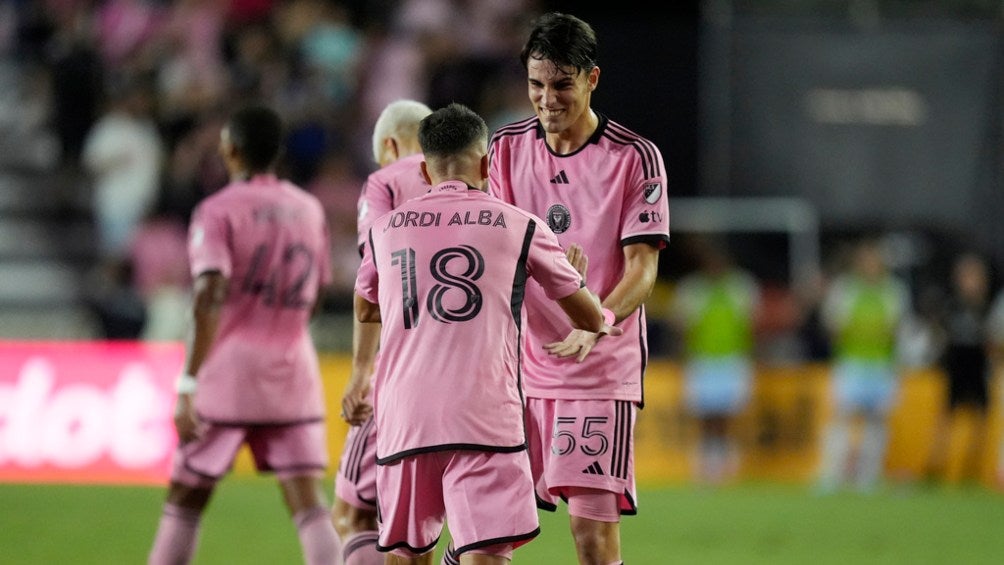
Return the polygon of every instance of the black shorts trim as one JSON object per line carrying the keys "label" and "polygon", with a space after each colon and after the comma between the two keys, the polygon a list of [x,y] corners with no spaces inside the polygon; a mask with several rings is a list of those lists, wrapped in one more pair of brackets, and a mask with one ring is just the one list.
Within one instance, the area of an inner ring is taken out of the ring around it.
{"label": "black shorts trim", "polygon": [[536,527],[533,531],[517,535],[485,540],[480,541],[456,548],[452,553],[458,557],[465,552],[475,549],[514,542],[532,539],[540,534],[540,528]]}
{"label": "black shorts trim", "polygon": [[420,454],[444,451],[474,451],[496,453],[516,453],[527,449],[526,442],[515,446],[490,446],[475,444],[457,443],[459,444],[445,444],[425,447],[402,451],[386,457],[377,457],[377,465],[386,465],[407,457]]}
{"label": "black shorts trim", "polygon": [[543,500],[535,493],[536,504],[538,509],[550,512],[555,512],[557,509],[557,505],[551,503]]}
{"label": "black shorts trim", "polygon": [[221,427],[244,427],[248,428],[281,427],[297,426],[322,422],[325,420],[324,416],[314,416],[301,419],[286,421],[244,421],[216,420],[204,417],[200,414],[200,420],[208,424]]}
{"label": "black shorts trim", "polygon": [[376,545],[376,549],[381,552],[389,552],[399,548],[405,548],[417,555],[425,554],[433,550],[439,541],[439,536],[430,544],[421,548],[415,548],[411,546],[406,542],[400,542],[387,546],[382,546],[378,541]]}

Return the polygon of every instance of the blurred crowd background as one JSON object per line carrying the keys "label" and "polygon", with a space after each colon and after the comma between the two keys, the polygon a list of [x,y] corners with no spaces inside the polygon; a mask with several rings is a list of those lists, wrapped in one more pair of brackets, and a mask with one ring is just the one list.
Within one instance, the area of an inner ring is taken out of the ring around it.
{"label": "blurred crowd background", "polygon": [[358,258],[354,243],[356,199],[366,174],[374,169],[370,129],[385,103],[406,96],[437,106],[456,100],[476,108],[493,127],[531,114],[518,52],[530,19],[545,10],[567,10],[594,24],[600,39],[601,80],[593,107],[654,140],[663,151],[668,173],[673,244],[662,254],[659,284],[648,305],[652,355],[671,358],[685,354],[676,289],[683,277],[697,272],[711,243],[756,282],[758,295],[750,321],[753,352],[759,360],[785,362],[828,358],[831,345],[818,315],[829,282],[850,268],[851,250],[862,235],[879,239],[886,268],[907,283],[911,300],[900,351],[912,364],[932,363],[946,334],[938,325],[952,302],[952,264],[965,253],[975,253],[986,265],[988,294],[997,295],[1004,252],[1004,193],[1001,189],[1001,3],[988,1],[804,0],[715,0],[675,3],[656,10],[633,0],[604,6],[537,0],[7,0],[0,4],[0,330],[8,338],[116,338],[179,339],[185,331],[189,281],[185,253],[185,226],[195,203],[227,182],[215,150],[223,117],[244,99],[267,100],[282,112],[290,128],[281,172],[321,198],[330,216],[336,283],[316,330],[323,349],[346,349],[351,287]]}

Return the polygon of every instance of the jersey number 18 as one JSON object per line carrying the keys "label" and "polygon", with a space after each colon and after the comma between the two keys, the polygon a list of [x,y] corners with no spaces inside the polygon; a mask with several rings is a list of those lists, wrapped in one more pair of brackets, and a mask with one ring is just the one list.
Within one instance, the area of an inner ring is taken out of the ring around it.
{"label": "jersey number 18", "polygon": [[[432,286],[425,298],[426,309],[435,320],[445,323],[467,321],[478,315],[482,306],[482,292],[475,282],[483,275],[485,266],[483,257],[475,248],[465,245],[441,249],[432,256],[428,266],[430,275],[438,282]],[[421,297],[417,285],[415,252],[413,248],[404,248],[391,253],[392,259],[391,264],[400,267],[402,288],[403,318],[405,329],[418,327]],[[445,304],[445,299],[448,294],[455,295],[458,291],[464,298],[459,305],[449,309]],[[460,272],[456,274],[450,271],[449,264],[460,261]]]}

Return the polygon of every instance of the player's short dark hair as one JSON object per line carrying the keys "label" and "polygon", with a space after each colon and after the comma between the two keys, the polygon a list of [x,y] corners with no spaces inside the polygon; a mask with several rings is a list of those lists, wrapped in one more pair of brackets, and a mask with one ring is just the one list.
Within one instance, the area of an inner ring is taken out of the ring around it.
{"label": "player's short dark hair", "polygon": [[270,107],[255,104],[245,106],[232,113],[227,123],[230,141],[242,158],[245,164],[251,172],[262,172],[270,169],[279,157],[283,139],[283,125],[279,114]]}
{"label": "player's short dark hair", "polygon": [[439,109],[422,119],[419,126],[418,139],[424,156],[442,157],[460,153],[477,141],[487,139],[488,131],[486,123],[481,116],[463,104],[453,103]]}
{"label": "player's short dark hair", "polygon": [[529,59],[548,60],[563,68],[571,67],[579,71],[590,71],[597,63],[597,40],[593,28],[586,22],[572,15],[556,12],[551,12],[541,16],[536,20],[520,54],[520,61],[526,69]]}

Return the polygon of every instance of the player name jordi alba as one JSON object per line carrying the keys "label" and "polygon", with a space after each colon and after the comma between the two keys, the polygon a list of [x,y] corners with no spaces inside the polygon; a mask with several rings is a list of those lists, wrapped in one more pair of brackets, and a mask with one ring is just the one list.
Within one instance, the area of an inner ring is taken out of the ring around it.
{"label": "player name jordi alba", "polygon": [[[428,212],[404,211],[402,212],[395,212],[390,215],[383,231],[404,227],[433,227],[442,225],[444,217],[442,212]],[[496,211],[483,209],[478,211],[455,212],[450,216],[445,225],[477,225],[507,228],[503,211]]]}

